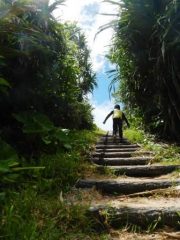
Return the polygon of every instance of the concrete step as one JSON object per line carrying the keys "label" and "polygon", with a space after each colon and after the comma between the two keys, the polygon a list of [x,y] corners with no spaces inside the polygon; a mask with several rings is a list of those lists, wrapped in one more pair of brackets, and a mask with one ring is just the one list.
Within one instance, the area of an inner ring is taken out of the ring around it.
{"label": "concrete step", "polygon": [[92,158],[91,161],[96,164],[100,165],[109,166],[114,166],[131,165],[146,165],[154,158],[150,157],[133,157],[129,158],[101,158],[103,159],[99,158]]}
{"label": "concrete step", "polygon": [[97,147],[96,152],[102,153],[100,152],[135,152],[139,150],[139,148],[111,148],[113,149],[109,148],[111,149],[102,148],[98,148]]}
{"label": "concrete step", "polygon": [[98,191],[99,190],[103,193],[114,195],[120,195],[125,194],[123,195],[129,194],[147,191],[151,190],[156,189],[168,188],[172,186],[180,185],[180,179],[172,180],[151,179],[144,179],[129,181],[131,180],[114,180],[110,179],[104,180],[92,179],[88,179],[86,180],[80,180],[76,183],[76,187],[79,188],[91,188],[95,187]]}
{"label": "concrete step", "polygon": [[123,144],[127,145],[131,143],[128,141],[122,141],[118,140],[114,141],[113,140],[105,141],[100,140],[96,143],[99,144]]}
{"label": "concrete step", "polygon": [[[167,191],[167,188],[176,186],[180,187],[180,178],[171,180],[169,176],[164,176],[157,179],[151,177],[159,176],[170,173],[176,169],[180,169],[180,165],[163,166],[161,165],[148,165],[154,157],[149,156],[150,152],[137,152],[141,147],[137,144],[132,144],[125,139],[120,143],[118,137],[115,142],[111,135],[108,135],[101,138],[96,145],[96,152],[92,154],[91,160],[102,173],[104,169],[108,169],[118,176],[119,175],[127,175],[114,179],[113,177],[110,179],[87,179],[80,180],[76,183],[76,187],[85,189],[89,187],[89,191],[95,192],[93,188],[97,190],[102,194],[104,194],[100,200],[95,197],[92,207],[88,211],[90,215],[96,221],[96,227],[98,231],[108,229],[111,227],[117,228],[125,226],[141,227],[147,230],[155,229],[157,227],[169,226],[170,228],[180,229],[180,219],[179,215],[180,209],[180,201],[177,196],[173,201],[169,202],[169,199],[165,198],[156,202],[157,196],[155,198],[153,203],[148,196],[146,199],[146,204],[142,204],[139,199],[142,199],[141,195],[152,193],[152,190],[157,191]],[[131,194],[138,196],[135,200],[128,202],[129,197]],[[149,154],[145,157],[140,157],[139,154]],[[134,154],[137,157],[133,157]]]}
{"label": "concrete step", "polygon": [[[126,151],[124,152],[96,152],[92,153],[92,156],[98,158],[102,159],[103,158],[108,158],[112,157],[113,158],[122,157],[126,157],[128,158],[134,156],[134,153],[130,152],[126,152]],[[146,155],[148,154],[149,156],[150,152],[138,152],[135,154],[142,155]]]}
{"label": "concrete step", "polygon": [[176,170],[180,169],[180,165],[170,165],[166,166],[158,165],[146,165],[142,166],[138,165],[136,166],[107,166],[106,168],[111,170],[114,174],[118,175],[117,176],[126,174],[124,175],[131,177],[154,177],[163,175],[168,174]]}
{"label": "concrete step", "polygon": [[97,144],[96,147],[96,149],[104,149],[102,148],[107,149],[115,149],[120,148],[118,149],[127,148],[139,148],[139,145],[135,144],[130,144],[126,145],[122,144],[106,144],[108,145],[101,144]]}
{"label": "concrete step", "polygon": [[[119,136],[115,136],[117,137],[115,138],[111,135],[107,136],[103,136],[99,138],[100,140],[105,141],[103,140],[108,140],[108,141],[116,139],[119,140],[119,138],[120,140]],[[130,141],[126,138],[122,138],[124,139],[121,139],[123,141]]]}
{"label": "concrete step", "polygon": [[114,157],[112,158],[119,157],[131,157],[132,155],[132,153],[128,152],[113,152],[115,153],[109,152],[96,153],[98,152],[92,154],[93,158],[94,157],[102,158],[100,159],[107,157]]}
{"label": "concrete step", "polygon": [[[121,206],[115,207],[104,205],[91,207],[88,212],[90,217],[95,219],[99,226],[99,230],[108,229],[111,225],[111,227],[116,229],[121,228],[124,226],[128,227],[135,226],[137,230],[139,228],[150,231],[167,226],[180,231],[180,225],[179,223],[180,219],[179,215],[180,209],[180,205],[176,205],[176,199],[174,199],[174,204],[168,205],[167,206],[158,200],[156,206],[151,205],[151,200],[148,205],[142,206],[136,206],[128,204],[128,206]],[[178,239],[180,238],[175,238]]]}

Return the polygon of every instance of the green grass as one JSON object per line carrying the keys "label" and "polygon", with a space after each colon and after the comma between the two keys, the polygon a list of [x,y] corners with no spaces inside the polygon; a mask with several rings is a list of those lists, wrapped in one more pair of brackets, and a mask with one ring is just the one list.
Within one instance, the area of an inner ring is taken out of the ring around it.
{"label": "green grass", "polygon": [[152,151],[154,154],[154,163],[160,163],[166,165],[176,164],[180,164],[180,147],[175,145],[176,144],[170,144],[159,142],[157,142],[154,136],[147,134],[142,130],[132,129],[128,129],[124,131],[124,135],[128,138],[130,142],[139,144],[146,150]]}
{"label": "green grass", "polygon": [[20,239],[35,240],[48,239],[46,240],[64,239],[62,240],[71,239],[85,239],[89,236],[89,239],[106,239],[105,236],[98,236],[93,230],[96,223],[91,220],[87,216],[86,212],[89,206],[85,206],[79,205],[64,201],[60,198],[48,197],[44,195],[39,195],[34,189],[30,189],[30,188],[23,191],[12,198],[8,200],[4,209],[2,219],[0,233],[1,231],[0,237],[4,239],[15,240]]}
{"label": "green grass", "polygon": [[145,138],[144,132],[140,130],[136,130],[135,128],[129,128],[131,129],[126,129],[124,132],[125,137],[129,139],[130,142],[135,143],[143,143]]}
{"label": "green grass", "polygon": [[[89,207],[89,202],[73,202],[64,197],[72,188],[78,179],[83,177],[93,171],[88,159],[92,146],[103,132],[99,131],[92,132],[88,131],[73,131],[69,133],[69,138],[65,149],[61,147],[56,154],[43,154],[34,166],[46,168],[41,170],[35,168],[21,175],[20,181],[7,188],[0,197],[1,208],[0,227],[0,239],[11,240],[82,240],[86,239],[97,240],[108,240],[108,234],[99,234],[95,232],[99,223],[87,217],[87,210]],[[179,161],[179,147],[155,142],[152,136],[148,136],[142,131],[138,131],[134,129],[125,130],[126,137],[131,141],[140,143],[145,148],[155,152],[155,159],[165,164],[172,164],[174,160]],[[34,160],[31,160],[27,165],[28,166],[32,164]],[[22,166],[26,167],[25,161]]]}
{"label": "green grass", "polygon": [[86,214],[89,207],[88,203],[82,205],[68,201],[63,198],[64,194],[70,190],[73,187],[77,180],[85,175],[86,171],[89,171],[88,157],[92,144],[96,142],[97,137],[102,134],[102,132],[78,131],[73,131],[69,133],[68,145],[67,143],[66,149],[59,149],[56,154],[42,155],[41,157],[35,165],[45,167],[45,170],[33,170],[29,172],[25,176],[21,175],[21,182],[16,182],[16,185],[11,186],[5,190],[5,194],[0,201],[3,206],[1,209],[0,228],[0,239],[15,240],[71,240],[82,240],[86,239],[99,240],[104,240],[108,239],[106,235],[95,233],[94,229],[97,222],[92,221]]}

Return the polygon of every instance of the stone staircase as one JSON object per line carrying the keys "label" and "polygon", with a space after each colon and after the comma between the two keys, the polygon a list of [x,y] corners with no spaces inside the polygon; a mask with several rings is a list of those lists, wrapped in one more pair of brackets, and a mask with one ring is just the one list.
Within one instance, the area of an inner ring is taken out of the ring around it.
{"label": "stone staircase", "polygon": [[[153,164],[153,152],[143,151],[138,144],[131,144],[128,140],[124,139],[120,143],[118,139],[114,140],[111,135],[107,135],[102,137],[97,143],[95,151],[92,153],[91,160],[92,164],[100,171],[104,170],[112,173],[113,177],[108,176],[102,179],[82,179],[77,182],[76,187],[78,188],[89,189],[93,188],[102,194],[102,200],[98,202],[96,201],[92,202],[89,211],[92,216],[105,228],[110,227],[118,228],[129,225],[137,226],[145,229],[166,226],[172,227],[176,229],[180,229],[180,190],[179,192],[180,179],[171,177],[171,173],[177,169],[180,169],[180,165],[173,165],[165,166],[158,164]],[[175,196],[170,195],[166,197],[167,191],[177,191]]]}

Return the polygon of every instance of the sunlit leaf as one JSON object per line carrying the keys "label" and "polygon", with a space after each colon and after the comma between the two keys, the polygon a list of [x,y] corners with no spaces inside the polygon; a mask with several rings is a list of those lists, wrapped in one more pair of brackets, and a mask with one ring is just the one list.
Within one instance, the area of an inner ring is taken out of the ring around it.
{"label": "sunlit leaf", "polygon": [[10,88],[11,87],[8,81],[3,78],[0,77],[0,86],[5,86]]}

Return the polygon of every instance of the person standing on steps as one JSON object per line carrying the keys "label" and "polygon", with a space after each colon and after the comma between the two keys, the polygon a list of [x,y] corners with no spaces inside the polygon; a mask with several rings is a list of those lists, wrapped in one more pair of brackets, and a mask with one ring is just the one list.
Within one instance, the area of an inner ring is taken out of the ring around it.
{"label": "person standing on steps", "polygon": [[123,122],[124,120],[129,128],[130,126],[130,125],[125,115],[120,109],[120,104],[119,106],[118,104],[114,106],[114,110],[112,111],[108,114],[103,122],[103,124],[105,124],[108,118],[112,115],[113,115],[113,137],[115,140],[117,132],[118,131],[119,131],[119,135],[120,141],[121,141],[123,137],[123,133],[122,128]]}

